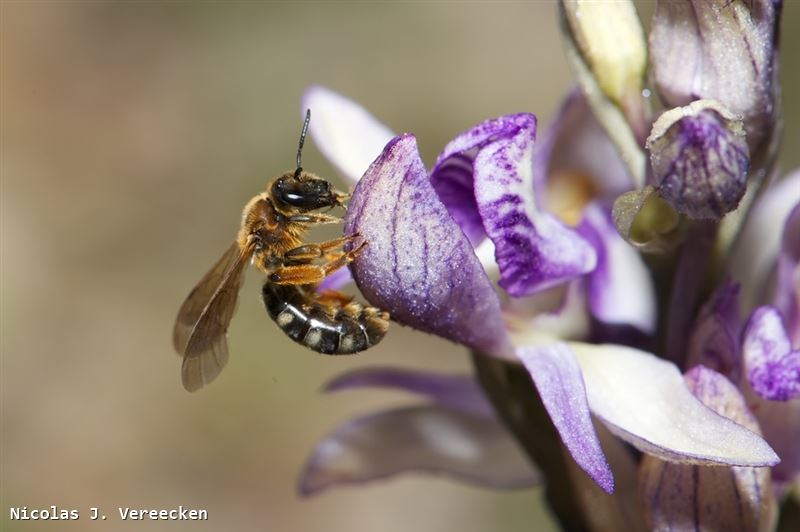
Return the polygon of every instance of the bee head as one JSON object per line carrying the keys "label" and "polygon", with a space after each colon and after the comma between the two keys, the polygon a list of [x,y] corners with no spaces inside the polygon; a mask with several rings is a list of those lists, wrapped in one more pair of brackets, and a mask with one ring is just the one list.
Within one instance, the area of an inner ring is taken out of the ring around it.
{"label": "bee head", "polygon": [[328,181],[309,173],[304,172],[296,177],[294,172],[288,172],[274,181],[270,188],[270,196],[278,207],[287,210],[298,210],[302,212],[341,205],[341,195],[332,187]]}

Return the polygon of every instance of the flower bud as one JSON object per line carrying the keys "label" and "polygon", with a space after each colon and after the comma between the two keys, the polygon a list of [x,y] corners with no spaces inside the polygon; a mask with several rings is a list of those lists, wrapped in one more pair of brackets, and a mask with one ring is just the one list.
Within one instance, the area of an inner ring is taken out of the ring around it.
{"label": "flower bud", "polygon": [[584,60],[594,75],[598,85],[608,98],[622,107],[626,106],[626,100],[631,97],[640,98],[647,58],[647,50],[643,32],[633,2],[613,0],[603,1],[563,0],[564,12],[573,37]]}
{"label": "flower bud", "polygon": [[670,106],[680,106],[701,98],[718,100],[734,113],[743,117],[751,153],[755,154],[763,149],[762,144],[771,137],[779,110],[777,74],[777,33],[782,2],[774,0],[692,0],[688,1],[659,1],[653,20],[650,41],[651,63],[656,86],[664,102]]}
{"label": "flower bud", "polygon": [[646,171],[646,159],[642,146],[649,130],[648,107],[643,91],[644,74],[646,69],[647,49],[642,29],[632,2],[628,0],[562,0],[560,12],[565,35],[566,54],[595,117],[609,136],[638,188],[644,186]]}
{"label": "flower bud", "polygon": [[712,100],[698,100],[685,107],[673,109],[662,114],[653,126],[647,145],[650,154],[654,183],[660,195],[668,201],[677,211],[693,219],[719,219],[736,208],[744,195],[749,165],[749,153],[742,122],[722,105]]}

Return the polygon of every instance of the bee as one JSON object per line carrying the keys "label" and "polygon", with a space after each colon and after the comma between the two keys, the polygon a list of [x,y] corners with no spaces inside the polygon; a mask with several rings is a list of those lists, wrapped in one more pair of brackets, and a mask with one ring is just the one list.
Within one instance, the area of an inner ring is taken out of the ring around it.
{"label": "bee", "polygon": [[296,169],[271,180],[265,191],[252,198],[243,209],[241,226],[234,242],[189,294],[180,309],[173,329],[173,345],[182,358],[182,384],[189,391],[196,391],[214,380],[226,365],[229,357],[226,334],[234,312],[248,261],[268,276],[261,291],[267,313],[291,339],[322,354],[350,354],[365,350],[381,341],[388,328],[389,314],[374,307],[362,305],[337,291],[317,291],[318,284],[333,272],[351,263],[368,243],[355,244],[360,235],[354,234],[319,243],[303,243],[308,231],[316,225],[338,223],[343,219],[318,210],[343,207],[349,195],[335,189],[327,180],[302,169],[301,154],[310,119],[310,109],[306,114],[299,141]]}

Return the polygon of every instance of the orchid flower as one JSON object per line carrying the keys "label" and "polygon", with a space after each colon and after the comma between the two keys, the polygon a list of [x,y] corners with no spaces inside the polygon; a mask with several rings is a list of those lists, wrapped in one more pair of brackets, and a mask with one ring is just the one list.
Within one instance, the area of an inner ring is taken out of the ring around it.
{"label": "orchid flower", "polygon": [[[327,391],[373,386],[404,389],[430,399],[428,403],[369,415],[342,425],[316,447],[300,483],[306,495],[340,483],[368,481],[409,470],[436,472],[492,487],[513,488],[545,483],[548,501],[565,528],[662,529],[701,524],[710,528],[768,530],[774,523],[776,505],[800,477],[800,337],[800,172],[768,185],[776,151],[776,34],[780,3],[698,2],[693,10],[660,1],[650,37],[649,59],[665,109],[656,119],[643,97],[646,44],[631,4],[615,2],[608,8],[621,9],[609,35],[606,15],[585,3],[563,0],[562,13],[581,90],[572,91],[538,144],[536,116],[524,112],[486,120],[458,135],[444,147],[430,171],[423,163],[413,134],[396,135],[355,102],[320,86],[308,89],[302,105],[315,113],[310,132],[320,149],[355,187],[345,220],[345,234],[358,234],[369,244],[351,266],[352,277],[366,300],[390,312],[394,322],[459,343],[471,351],[476,377],[442,375],[389,368],[360,370],[333,381]],[[743,35],[753,69],[739,93],[730,79],[747,69],[730,41]],[[699,65],[685,81],[675,54],[685,54]],[[678,49],[669,32],[699,34],[686,49]],[[326,289],[348,282],[343,275],[326,280]],[[709,270],[710,285],[702,286],[698,270]],[[698,312],[703,295],[713,292]]]}

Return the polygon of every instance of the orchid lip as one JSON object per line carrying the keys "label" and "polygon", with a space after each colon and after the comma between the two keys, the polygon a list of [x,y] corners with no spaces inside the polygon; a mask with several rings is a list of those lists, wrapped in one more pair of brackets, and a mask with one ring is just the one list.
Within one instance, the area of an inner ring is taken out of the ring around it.
{"label": "orchid lip", "polygon": [[524,112],[488,120],[459,135],[445,147],[431,173],[431,182],[448,210],[476,246],[486,235],[495,245],[495,256],[501,275],[499,284],[510,296],[519,297],[532,294],[577,277],[593,270],[597,261],[594,249],[577,233],[540,207],[534,192],[537,187],[534,174],[534,146],[537,122],[535,116]]}

